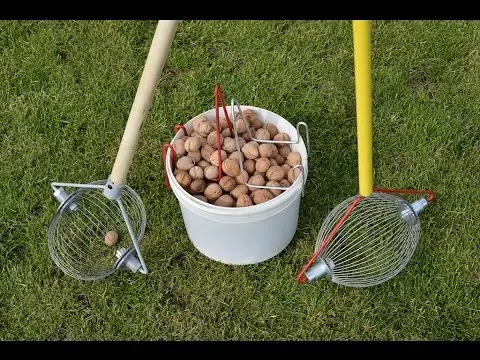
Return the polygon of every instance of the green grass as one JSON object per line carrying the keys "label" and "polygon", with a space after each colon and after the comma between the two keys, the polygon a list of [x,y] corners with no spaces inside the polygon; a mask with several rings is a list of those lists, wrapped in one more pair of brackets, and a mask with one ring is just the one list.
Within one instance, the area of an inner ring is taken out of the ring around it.
{"label": "green grass", "polygon": [[[148,277],[123,270],[99,282],[80,282],[63,274],[50,259],[47,246],[47,229],[57,207],[50,190],[50,181],[85,182],[105,179],[110,173],[155,27],[155,21],[0,21],[0,328],[0,339],[275,339],[374,339],[419,340],[480,339],[480,175],[480,82],[479,21],[374,21],[372,29],[374,108],[374,154],[375,184],[382,187],[435,189],[439,200],[422,216],[422,234],[418,248],[408,266],[397,277],[381,285],[365,289],[344,288],[324,280],[301,286],[293,280],[313,252],[319,225],[334,206],[357,191],[356,127],[351,24],[346,21],[194,21],[181,22],[127,181],[141,196],[149,218],[142,251],[151,271]],[[171,127],[213,107],[214,83],[221,83],[227,98],[234,96],[242,103],[262,107],[280,114],[293,123],[308,122],[313,154],[309,160],[309,180],[302,203],[298,231],[290,246],[276,257],[257,265],[234,267],[212,261],[197,252],[187,237],[176,198],[164,186],[161,146],[172,137]]]}

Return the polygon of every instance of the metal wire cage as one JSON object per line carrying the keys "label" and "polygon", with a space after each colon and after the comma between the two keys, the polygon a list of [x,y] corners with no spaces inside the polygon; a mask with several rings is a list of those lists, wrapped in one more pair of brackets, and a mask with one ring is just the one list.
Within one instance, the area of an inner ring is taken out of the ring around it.
{"label": "metal wire cage", "polygon": [[[410,203],[395,195],[376,192],[358,202],[358,196],[354,196],[344,201],[332,210],[323,223],[316,242],[316,251],[324,246],[318,255],[318,265],[305,274],[309,278],[317,277],[320,269],[332,282],[351,287],[366,287],[380,284],[392,278],[404,269],[414,253],[420,237],[420,220],[418,213]],[[327,244],[323,242],[357,199],[358,203],[332,239]]]}
{"label": "metal wire cage", "polygon": [[[81,280],[98,280],[111,274],[119,268],[121,262],[135,250],[132,245],[131,230],[138,244],[144,235],[146,224],[146,212],[140,197],[133,189],[125,185],[120,200],[111,200],[104,196],[103,187],[106,183],[105,180],[88,184],[92,187],[82,187],[71,194],[60,205],[50,225],[48,233],[48,244],[50,255],[55,264],[66,274]],[[115,231],[118,235],[118,242],[112,246],[106,246],[105,237],[109,231]]]}

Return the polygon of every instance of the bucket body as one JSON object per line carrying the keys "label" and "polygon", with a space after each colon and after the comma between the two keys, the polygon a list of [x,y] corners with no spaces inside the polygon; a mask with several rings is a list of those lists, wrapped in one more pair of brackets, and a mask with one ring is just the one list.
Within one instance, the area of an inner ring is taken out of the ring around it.
{"label": "bucket body", "polygon": [[[295,127],[282,117],[270,111],[252,106],[241,106],[242,110],[250,109],[255,110],[262,122],[275,124],[280,132],[288,133],[292,141],[300,140],[295,144],[289,144],[293,152],[297,151],[301,154],[304,174],[296,179],[290,188],[273,199],[261,204],[248,207],[234,208],[219,207],[202,201],[192,196],[180,186],[174,177],[170,160],[170,150],[168,150],[166,158],[167,175],[172,189],[179,203],[187,233],[195,248],[210,259],[232,265],[244,265],[258,263],[274,257],[287,247],[293,238],[297,228],[302,191],[308,174],[308,163],[306,147],[300,135]],[[215,119],[215,108],[201,114],[212,120]],[[171,143],[176,139],[184,137],[183,131],[178,131]],[[184,125],[190,133],[192,129],[191,120]],[[231,118],[231,106],[226,106]]]}

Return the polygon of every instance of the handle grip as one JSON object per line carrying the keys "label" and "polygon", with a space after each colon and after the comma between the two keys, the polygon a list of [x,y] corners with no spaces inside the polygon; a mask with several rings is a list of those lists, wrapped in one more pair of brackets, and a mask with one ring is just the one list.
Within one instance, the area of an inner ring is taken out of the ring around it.
{"label": "handle grip", "polygon": [[111,174],[111,182],[117,186],[121,186],[125,184],[127,174],[132,162],[134,154],[137,147],[143,123],[149,111],[152,104],[154,95],[159,79],[164,67],[179,21],[175,20],[160,20],[157,25],[136,94],[119,148]]}
{"label": "handle grip", "polygon": [[372,136],[372,130],[373,126],[372,119],[372,92],[371,69],[371,25],[369,20],[353,20],[353,27],[354,54],[355,74],[356,103],[358,154],[359,186],[359,195],[366,197],[371,195],[373,191]]}

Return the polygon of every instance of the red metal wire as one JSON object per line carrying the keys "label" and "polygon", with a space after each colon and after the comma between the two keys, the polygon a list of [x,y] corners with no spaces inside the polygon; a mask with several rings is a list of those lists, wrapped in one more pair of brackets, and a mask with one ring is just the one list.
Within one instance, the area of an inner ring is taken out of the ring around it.
{"label": "red metal wire", "polygon": [[175,126],[174,124],[173,130],[175,134],[181,129],[182,129],[186,138],[188,135],[188,133],[184,125],[182,124],[176,124]]}
{"label": "red metal wire", "polygon": [[167,149],[170,148],[171,152],[171,157],[170,161],[173,169],[174,164],[175,152],[174,147],[170,144],[164,144],[162,147],[162,154],[164,165],[164,169],[165,183],[168,190],[171,190],[171,187],[169,182],[168,177],[166,166],[166,159]]}
{"label": "red metal wire", "polygon": [[405,194],[411,194],[420,195],[418,194],[428,195],[427,199],[426,197],[427,202],[431,203],[432,202],[436,199],[436,195],[434,191],[430,190],[424,190],[404,189],[397,189],[377,188],[373,188],[374,192],[394,193]]}
{"label": "red metal wire", "polygon": [[[222,103],[222,107],[224,111],[225,118],[227,122],[227,125],[229,129],[231,137],[233,138],[234,134],[231,120],[230,120],[226,106],[223,92],[219,84],[216,84],[215,89],[215,96],[220,98],[220,99]],[[219,124],[219,119],[217,114],[217,127]]]}
{"label": "red metal wire", "polygon": [[358,196],[352,203],[348,208],[345,213],[336,225],[328,235],[317,250],[304,267],[297,276],[296,280],[298,284],[299,283],[304,283],[308,280],[305,275],[305,273],[315,260],[324,248],[325,248],[345,222],[360,200],[364,198],[362,196]]}
{"label": "red metal wire", "polygon": [[228,115],[228,112],[225,105],[225,101],[223,93],[219,84],[215,85],[214,95],[215,109],[216,123],[217,129],[216,133],[217,141],[218,177],[215,181],[219,182],[223,175],[222,170],[221,148],[220,139],[221,130],[219,116],[219,100],[221,101],[227,123],[228,129],[229,127],[231,137],[234,137],[233,129],[232,128],[232,124]]}
{"label": "red metal wire", "polygon": [[[220,143],[220,137],[221,131],[219,115],[219,101],[221,103],[230,133],[230,134],[233,139],[234,135],[232,123],[229,116],[227,111],[225,102],[224,95],[219,84],[216,84],[214,92],[215,110],[216,121],[217,129],[217,136],[218,172],[218,177],[215,181],[219,182],[223,175],[222,168],[221,150],[222,150]],[[166,149],[171,148],[172,152],[171,161],[173,165],[175,155],[173,146],[169,144],[165,144],[162,148],[162,152],[164,163],[165,165],[166,155]],[[173,128],[175,135],[180,129],[183,130],[185,136],[188,136],[188,132],[183,124],[175,124]],[[165,166],[164,164],[165,180],[166,185],[169,190],[171,189],[169,182]]]}

